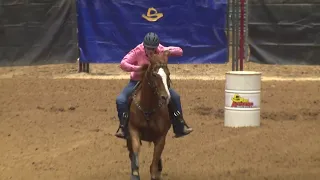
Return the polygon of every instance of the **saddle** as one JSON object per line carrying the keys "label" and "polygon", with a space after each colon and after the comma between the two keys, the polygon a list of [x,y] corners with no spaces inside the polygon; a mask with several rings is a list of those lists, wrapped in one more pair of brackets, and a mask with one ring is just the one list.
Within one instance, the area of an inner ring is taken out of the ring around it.
{"label": "saddle", "polygon": [[[133,94],[131,94],[128,98],[128,107],[130,110],[130,106],[133,100]],[[138,88],[141,83],[141,81],[137,81],[139,82],[134,86],[133,91],[134,92],[135,92],[137,88]]]}

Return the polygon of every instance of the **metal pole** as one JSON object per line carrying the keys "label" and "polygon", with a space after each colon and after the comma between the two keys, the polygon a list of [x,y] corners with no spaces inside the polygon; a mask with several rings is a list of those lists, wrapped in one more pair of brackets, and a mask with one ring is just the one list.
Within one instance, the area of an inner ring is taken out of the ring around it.
{"label": "metal pole", "polygon": [[244,46],[245,50],[244,61],[248,59],[249,59],[249,50],[248,35],[248,24],[249,18],[248,20],[249,16],[248,18],[249,11],[248,13],[249,9],[248,4],[249,4],[247,0],[245,3],[245,12],[244,10],[245,14],[245,39],[244,37],[245,48]]}
{"label": "metal pole", "polygon": [[227,25],[226,29],[227,33],[226,37],[227,35],[227,39],[228,43],[227,41],[228,46],[227,47],[228,61],[229,63],[230,57],[229,58],[230,52],[229,50],[230,46],[230,31],[229,33],[230,29],[230,3],[229,5],[230,1],[231,0],[228,0],[227,4],[227,8],[226,23],[226,27]]}
{"label": "metal pole", "polygon": [[239,10],[240,4],[239,0],[236,0],[236,25],[235,29],[236,27],[236,49],[235,54],[236,58],[235,61],[236,67],[236,71],[240,70],[239,69],[239,26],[240,12]]}
{"label": "metal pole", "polygon": [[236,0],[231,0],[232,2],[231,8],[231,12],[232,24],[231,22],[232,28],[231,26],[232,30],[232,71],[235,71],[236,69],[235,63],[236,59],[235,53],[236,51],[236,44],[235,46],[236,42],[236,26],[235,28],[236,20],[235,8],[236,6]]}
{"label": "metal pole", "polygon": [[89,73],[90,72],[89,67],[90,67],[90,63],[86,63],[86,71],[84,72]]}
{"label": "metal pole", "polygon": [[82,64],[79,59],[78,64],[79,68],[78,66],[78,71],[79,73],[83,72],[83,69]]}
{"label": "metal pole", "polygon": [[244,53],[244,25],[245,27],[244,22],[244,10],[245,0],[241,0],[240,5],[240,14],[241,12],[240,17],[240,44],[239,49],[240,53],[239,51],[240,57],[240,71],[243,71],[243,67]]}

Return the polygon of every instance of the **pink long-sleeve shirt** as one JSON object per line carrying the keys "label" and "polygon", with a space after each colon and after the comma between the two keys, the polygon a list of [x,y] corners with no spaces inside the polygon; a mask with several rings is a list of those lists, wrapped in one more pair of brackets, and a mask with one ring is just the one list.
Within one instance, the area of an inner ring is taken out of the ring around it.
{"label": "pink long-sleeve shirt", "polygon": [[[145,64],[150,64],[150,63],[144,49],[143,43],[142,43],[138,45],[127,54],[122,60],[120,64],[120,68],[125,71],[127,72],[131,72],[130,75],[130,79],[138,81],[141,80],[140,74],[137,71],[139,67]],[[163,45],[159,44],[158,49],[157,47],[156,53],[161,53],[167,50],[170,52],[170,56],[182,56],[183,52],[183,50],[179,47],[172,47],[174,46],[164,47]]]}

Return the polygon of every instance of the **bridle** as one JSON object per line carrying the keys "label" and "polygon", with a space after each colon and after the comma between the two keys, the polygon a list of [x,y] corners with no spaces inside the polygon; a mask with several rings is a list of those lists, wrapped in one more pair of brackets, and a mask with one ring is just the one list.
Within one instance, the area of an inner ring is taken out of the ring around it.
{"label": "bridle", "polygon": [[[132,96],[134,104],[135,104],[140,111],[142,111],[147,121],[151,120],[150,119],[150,116],[163,106],[165,104],[163,100],[159,99],[158,101],[158,105],[152,109],[147,111],[141,106],[137,100],[137,91],[140,89],[136,89],[133,93],[133,96]],[[159,90],[155,83],[153,79],[151,79],[147,76],[153,76],[148,74],[150,73],[150,70],[152,73],[155,68],[168,68],[167,65],[168,64],[161,63],[159,63],[152,67],[152,69],[150,68],[149,67],[145,73],[145,76],[143,80],[143,81],[147,81],[147,83],[151,88],[153,91],[153,93],[159,97],[160,95]],[[167,77],[168,79],[168,88],[170,88],[171,80],[169,76]],[[142,83],[141,81],[138,83]],[[140,87],[141,89],[141,86]]]}

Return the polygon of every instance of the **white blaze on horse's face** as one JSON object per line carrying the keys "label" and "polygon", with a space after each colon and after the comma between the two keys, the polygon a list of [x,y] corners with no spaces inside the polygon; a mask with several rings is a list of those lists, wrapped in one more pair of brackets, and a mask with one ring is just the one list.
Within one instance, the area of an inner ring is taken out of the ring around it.
{"label": "white blaze on horse's face", "polygon": [[158,72],[157,73],[161,76],[162,80],[164,86],[168,96],[167,103],[168,104],[169,104],[170,98],[171,98],[167,82],[167,76],[163,68],[159,68]]}

